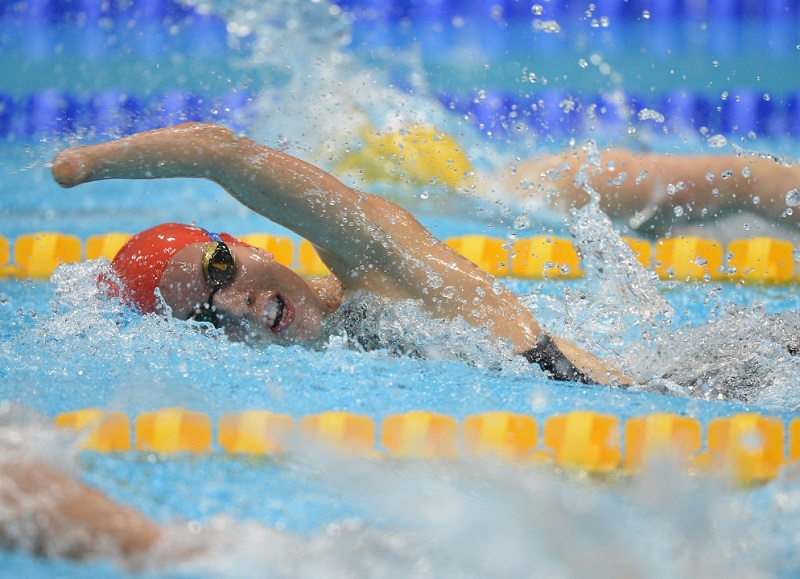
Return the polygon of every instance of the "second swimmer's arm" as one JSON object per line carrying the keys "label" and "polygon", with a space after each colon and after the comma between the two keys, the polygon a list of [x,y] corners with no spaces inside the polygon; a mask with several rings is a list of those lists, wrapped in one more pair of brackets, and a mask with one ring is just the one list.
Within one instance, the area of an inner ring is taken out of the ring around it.
{"label": "second swimmer's arm", "polygon": [[0,530],[0,544],[7,548],[25,550],[45,557],[63,557],[80,560],[102,557],[119,558],[128,569],[140,568],[150,562],[154,547],[162,535],[162,529],[138,511],[118,504],[99,492],[68,476],[37,462],[21,460],[1,460],[0,465],[0,504],[3,514]]}

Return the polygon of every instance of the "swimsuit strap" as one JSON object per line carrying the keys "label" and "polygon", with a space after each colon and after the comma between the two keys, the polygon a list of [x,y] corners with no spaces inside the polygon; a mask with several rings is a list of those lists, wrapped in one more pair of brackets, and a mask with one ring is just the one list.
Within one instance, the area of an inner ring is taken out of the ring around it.
{"label": "swimsuit strap", "polygon": [[596,382],[572,364],[564,355],[550,337],[543,333],[537,345],[519,355],[527,359],[530,363],[539,365],[542,370],[548,374],[551,379],[559,381],[572,381],[587,384],[596,384]]}

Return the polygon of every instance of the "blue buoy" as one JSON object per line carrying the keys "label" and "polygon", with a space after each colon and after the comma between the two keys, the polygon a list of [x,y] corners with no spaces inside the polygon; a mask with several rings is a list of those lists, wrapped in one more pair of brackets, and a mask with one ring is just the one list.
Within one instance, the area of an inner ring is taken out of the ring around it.
{"label": "blue buoy", "polygon": [[56,136],[62,134],[75,133],[75,119],[76,107],[74,98],[62,91],[54,89],[47,89],[31,94],[28,99],[26,109],[27,124],[26,122],[26,136]]}
{"label": "blue buoy", "polygon": [[155,104],[151,113],[152,115],[150,123],[153,128],[172,125],[192,121],[203,121],[203,99],[194,94],[183,91],[168,91],[156,100]]}
{"label": "blue buoy", "polygon": [[12,134],[15,109],[15,102],[12,96],[8,94],[0,94],[0,138],[5,138]]}
{"label": "blue buoy", "polygon": [[660,105],[660,111],[665,118],[665,125],[668,131],[676,135],[680,135],[696,131],[703,127],[711,128],[710,105],[706,98],[691,90],[678,89],[670,92],[662,97]]}
{"label": "blue buoy", "polygon": [[92,117],[89,123],[97,135],[113,136],[130,134],[136,130],[136,121],[141,112],[140,106],[137,100],[123,91],[115,90],[107,90],[98,93],[91,98],[89,105]]}
{"label": "blue buoy", "polygon": [[771,100],[766,100],[762,94],[752,90],[741,90],[728,95],[727,99],[722,102],[722,131],[726,134],[748,136],[752,134],[759,136],[769,136],[773,110]]}

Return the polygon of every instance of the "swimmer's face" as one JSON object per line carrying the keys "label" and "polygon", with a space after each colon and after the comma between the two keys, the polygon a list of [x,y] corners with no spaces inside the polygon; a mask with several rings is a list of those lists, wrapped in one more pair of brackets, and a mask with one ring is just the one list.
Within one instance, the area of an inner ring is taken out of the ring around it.
{"label": "swimmer's face", "polygon": [[[280,343],[306,342],[319,336],[323,317],[320,303],[315,293],[305,281],[288,268],[276,262],[272,255],[263,250],[250,247],[232,245],[228,247],[235,257],[236,265],[234,278],[214,293],[213,302],[216,325],[223,329],[230,340],[249,341],[267,340]],[[208,301],[212,288],[207,280],[203,267],[204,250],[208,247],[208,243],[189,244],[174,255],[164,271],[159,286],[162,296],[176,318],[187,319],[193,316],[200,306]]]}

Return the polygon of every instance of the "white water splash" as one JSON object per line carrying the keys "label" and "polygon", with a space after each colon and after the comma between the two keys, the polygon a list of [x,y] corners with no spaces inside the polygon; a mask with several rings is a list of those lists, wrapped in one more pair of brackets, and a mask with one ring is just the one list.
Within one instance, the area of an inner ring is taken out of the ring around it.
{"label": "white water splash", "polygon": [[[561,329],[563,335],[574,339],[594,350],[629,356],[632,344],[647,348],[650,341],[671,323],[672,309],[659,292],[652,273],[642,267],[629,245],[623,241],[608,217],[599,207],[599,195],[590,185],[588,171],[600,170],[600,155],[594,143],[587,143],[587,162],[576,172],[575,183],[589,194],[590,200],[588,204],[571,212],[569,224],[580,254],[585,275],[579,289],[565,289],[566,316]],[[627,361],[632,364],[635,357]]]}
{"label": "white water splash", "polygon": [[239,0],[232,2],[221,0],[198,0],[190,2],[203,10],[220,14],[229,24],[229,29],[249,36],[253,48],[240,65],[265,79],[265,88],[256,99],[257,117],[247,133],[255,139],[275,146],[316,164],[331,167],[340,156],[363,145],[363,132],[370,127],[380,130],[394,130],[417,124],[431,124],[444,131],[460,121],[446,113],[436,99],[428,95],[422,74],[410,74],[409,81],[414,85],[414,95],[393,87],[388,74],[389,69],[423,71],[421,56],[414,50],[396,51],[389,55],[373,55],[375,61],[370,67],[348,48],[351,38],[351,28],[346,14],[337,6],[324,1],[287,0],[265,3],[258,0]]}

